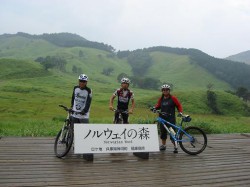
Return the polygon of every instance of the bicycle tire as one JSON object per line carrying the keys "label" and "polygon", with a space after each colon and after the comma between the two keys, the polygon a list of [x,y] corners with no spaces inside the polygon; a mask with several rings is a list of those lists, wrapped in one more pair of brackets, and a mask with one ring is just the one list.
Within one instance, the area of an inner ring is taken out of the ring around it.
{"label": "bicycle tire", "polygon": [[118,118],[115,122],[115,124],[123,124],[123,121],[119,119]]}
{"label": "bicycle tire", "polygon": [[[54,152],[56,156],[56,157],[61,158],[67,155],[70,150],[73,143],[73,132],[72,128],[71,128],[67,126],[65,127],[63,128],[65,129],[61,129],[57,135],[55,140],[54,147]],[[63,137],[63,140],[59,140],[60,137],[62,132],[63,132],[62,130],[64,130],[64,134],[64,135],[68,135],[65,137]],[[62,148],[58,147],[61,146],[62,146]]]}
{"label": "bicycle tire", "polygon": [[196,155],[199,154],[204,151],[207,145],[207,137],[204,131],[197,127],[191,126],[184,129],[184,131],[188,134],[192,136],[192,140],[183,132],[180,133],[179,139],[181,140],[179,143],[180,146],[182,150],[188,154],[192,155]]}
{"label": "bicycle tire", "polygon": [[121,114],[119,114],[118,117],[115,118],[115,122],[113,123],[118,124],[123,124],[123,120],[122,117],[119,116]]}

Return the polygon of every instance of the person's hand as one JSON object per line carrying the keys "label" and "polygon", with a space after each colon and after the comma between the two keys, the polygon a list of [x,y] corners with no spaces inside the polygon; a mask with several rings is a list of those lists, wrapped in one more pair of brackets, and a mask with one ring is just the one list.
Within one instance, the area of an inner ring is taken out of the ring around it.
{"label": "person's hand", "polygon": [[183,115],[180,111],[177,116],[180,117],[184,116]]}
{"label": "person's hand", "polygon": [[155,113],[156,113],[156,109],[157,108],[153,107],[149,109],[151,110],[151,111]]}
{"label": "person's hand", "polygon": [[83,111],[80,112],[81,115],[85,115],[86,113]]}
{"label": "person's hand", "polygon": [[113,106],[109,106],[109,109],[113,111],[114,110]]}
{"label": "person's hand", "polygon": [[129,114],[133,114],[133,109],[130,109],[129,112]]}

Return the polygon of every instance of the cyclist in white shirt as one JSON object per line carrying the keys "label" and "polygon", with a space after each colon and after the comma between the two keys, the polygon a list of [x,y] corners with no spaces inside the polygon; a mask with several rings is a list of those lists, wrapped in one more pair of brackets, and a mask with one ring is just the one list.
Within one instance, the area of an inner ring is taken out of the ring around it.
{"label": "cyclist in white shirt", "polygon": [[73,123],[89,123],[89,114],[92,97],[92,90],[88,87],[87,86],[88,79],[87,75],[83,74],[82,73],[79,77],[79,85],[74,87],[72,95],[71,104],[71,108],[75,111],[79,112],[78,114],[74,113],[72,116],[73,120],[72,118]]}

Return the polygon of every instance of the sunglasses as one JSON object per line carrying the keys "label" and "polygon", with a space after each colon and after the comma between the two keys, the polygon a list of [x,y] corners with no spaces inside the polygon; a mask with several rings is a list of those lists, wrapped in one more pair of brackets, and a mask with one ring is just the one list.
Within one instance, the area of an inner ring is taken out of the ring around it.
{"label": "sunglasses", "polygon": [[162,91],[169,91],[171,89],[162,89]]}
{"label": "sunglasses", "polygon": [[79,80],[79,82],[80,82],[84,83],[88,81],[83,80]]}

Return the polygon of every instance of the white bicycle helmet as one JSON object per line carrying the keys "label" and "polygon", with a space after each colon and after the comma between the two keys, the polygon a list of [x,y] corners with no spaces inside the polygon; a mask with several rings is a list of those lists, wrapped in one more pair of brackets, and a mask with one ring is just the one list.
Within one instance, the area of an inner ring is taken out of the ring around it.
{"label": "white bicycle helmet", "polygon": [[161,86],[161,90],[164,89],[169,89],[170,91],[171,87],[167,84],[165,84]]}
{"label": "white bicycle helmet", "polygon": [[131,81],[127,78],[122,78],[121,81],[121,83],[124,83],[129,84],[130,82]]}
{"label": "white bicycle helmet", "polygon": [[83,74],[79,75],[79,80],[82,81],[88,81],[88,79],[87,75]]}

